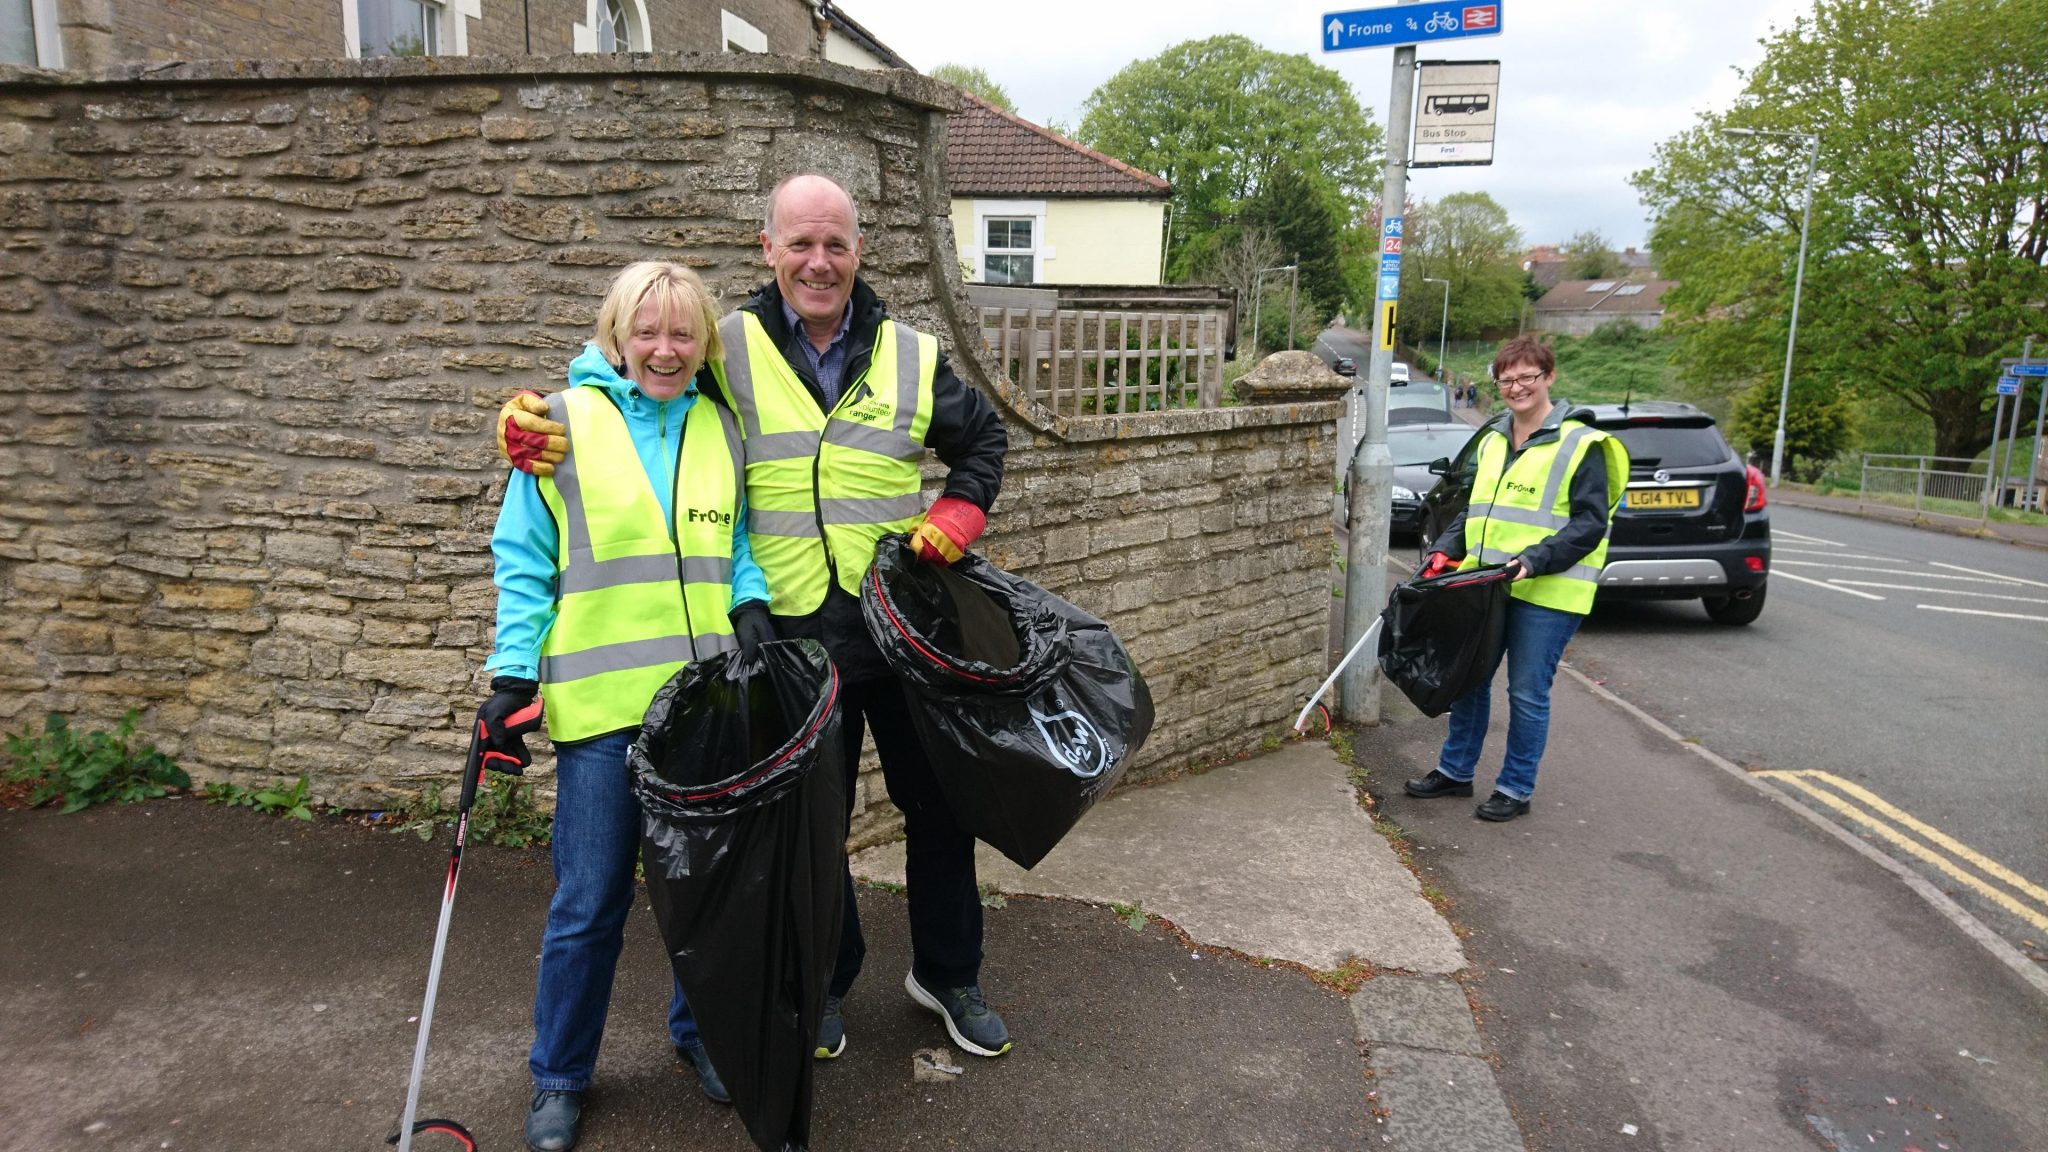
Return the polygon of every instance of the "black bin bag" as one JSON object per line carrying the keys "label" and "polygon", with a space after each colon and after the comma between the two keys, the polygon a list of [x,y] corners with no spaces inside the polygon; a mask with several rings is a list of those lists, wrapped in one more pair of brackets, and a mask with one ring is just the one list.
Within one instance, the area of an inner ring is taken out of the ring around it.
{"label": "black bin bag", "polygon": [[1111,789],[1149,734],[1154,715],[1149,689],[1123,647],[1102,621],[1031,582],[1003,571],[971,552],[949,568],[917,560],[903,535],[884,537],[862,585],[862,608],[868,631],[906,688],[915,725],[959,826],[1028,870],[1040,861],[1092,805]]}
{"label": "black bin bag", "polygon": [[1408,582],[1395,587],[1383,612],[1377,659],[1383,673],[1425,716],[1436,717],[1491,673],[1503,651],[1510,582],[1503,566],[1491,565]]}
{"label": "black bin bag", "polygon": [[806,640],[763,644],[751,665],[731,653],[687,665],[656,694],[627,760],[643,817],[642,857],[649,895],[667,951],[696,1019],[704,1044],[754,1142],[763,1150],[803,1149],[809,1140],[815,1042],[841,925],[846,818],[837,672],[818,643]]}

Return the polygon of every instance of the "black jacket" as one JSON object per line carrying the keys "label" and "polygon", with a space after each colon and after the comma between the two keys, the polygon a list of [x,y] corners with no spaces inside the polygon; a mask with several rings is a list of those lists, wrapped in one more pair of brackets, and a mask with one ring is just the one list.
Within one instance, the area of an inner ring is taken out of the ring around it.
{"label": "black jacket", "polygon": [[[958,378],[942,352],[934,374],[934,413],[925,437],[926,445],[949,470],[943,494],[965,500],[989,512],[1000,490],[1008,441],[1000,416],[987,397]],[[776,616],[777,634],[784,639],[811,638],[820,640],[848,682],[889,676],[890,672],[866,630],[857,598],[843,591],[835,581],[818,611],[804,617]],[[779,288],[772,280],[757,290],[739,310],[753,314],[823,411],[823,394],[797,342],[806,338],[800,329],[792,331],[785,318]],[[887,318],[886,305],[862,279],[855,279],[845,379],[848,384],[860,377],[871,361],[880,323]]]}
{"label": "black jacket", "polygon": [[[1609,517],[1608,481],[1605,452],[1588,451],[1571,477],[1569,492],[1570,516],[1565,526],[1519,555],[1531,575],[1548,575],[1566,571],[1589,555],[1606,535]],[[1503,473],[1530,447],[1560,438],[1564,420],[1591,421],[1591,411],[1560,400],[1519,450],[1513,446],[1511,431],[1512,414],[1504,411],[1488,421],[1482,428],[1507,440],[1508,450]],[[1463,536],[1467,510],[1462,508],[1431,547],[1455,560],[1464,558],[1469,547]]]}

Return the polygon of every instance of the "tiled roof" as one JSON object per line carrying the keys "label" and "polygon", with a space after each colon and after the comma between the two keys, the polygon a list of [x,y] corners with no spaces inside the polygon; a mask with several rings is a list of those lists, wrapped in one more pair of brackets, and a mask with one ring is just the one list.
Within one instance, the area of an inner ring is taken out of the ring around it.
{"label": "tiled roof", "polygon": [[1102,197],[1164,199],[1172,193],[1169,182],[1017,117],[963,92],[968,105],[948,118],[947,154],[953,195]]}
{"label": "tiled roof", "polygon": [[1617,278],[1608,280],[1564,280],[1544,294],[1533,306],[1533,311],[1543,313],[1656,314],[1664,310],[1661,300],[1663,293],[1677,285],[1678,281],[1661,279],[1635,280]]}

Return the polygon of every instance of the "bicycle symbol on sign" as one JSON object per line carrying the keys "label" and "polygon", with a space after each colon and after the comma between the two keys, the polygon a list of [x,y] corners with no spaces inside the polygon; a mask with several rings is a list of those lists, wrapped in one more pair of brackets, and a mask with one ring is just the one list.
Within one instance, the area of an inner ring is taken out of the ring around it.
{"label": "bicycle symbol on sign", "polygon": [[1446,12],[1437,12],[1432,15],[1425,26],[1425,31],[1430,33],[1454,31],[1459,28],[1459,19]]}

